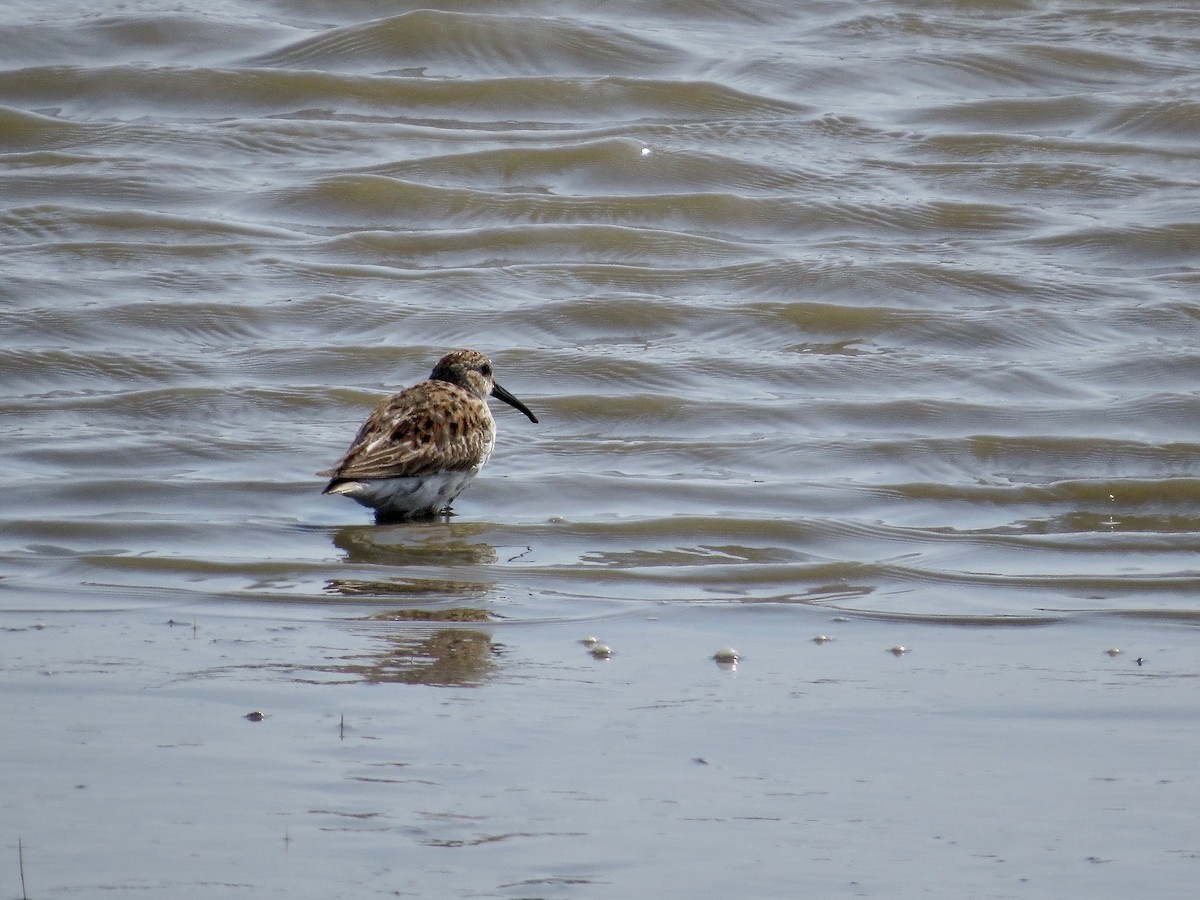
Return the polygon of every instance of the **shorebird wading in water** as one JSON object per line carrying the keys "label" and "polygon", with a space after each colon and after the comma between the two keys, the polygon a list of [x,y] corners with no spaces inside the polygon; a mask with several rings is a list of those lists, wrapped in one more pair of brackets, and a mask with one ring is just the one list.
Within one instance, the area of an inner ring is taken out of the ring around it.
{"label": "shorebird wading in water", "polygon": [[539,419],[520,401],[494,381],[492,362],[479,351],[461,349],[448,352],[435,366],[429,378],[379,402],[360,429],[346,454],[333,468],[316,474],[331,478],[322,493],[344,495],[375,510],[379,522],[432,517],[449,512],[449,506],[481,470],[495,448],[496,426],[486,399],[492,395],[519,410],[536,424]]}

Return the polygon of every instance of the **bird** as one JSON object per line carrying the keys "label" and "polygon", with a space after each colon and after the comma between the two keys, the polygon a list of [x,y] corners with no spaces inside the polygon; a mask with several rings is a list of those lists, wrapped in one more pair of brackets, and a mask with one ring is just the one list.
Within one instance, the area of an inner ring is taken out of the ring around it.
{"label": "bird", "polygon": [[446,353],[435,365],[429,378],[382,400],[363,423],[345,455],[331,468],[316,474],[330,479],[321,494],[343,495],[375,511],[377,523],[431,518],[450,514],[450,506],[486,464],[495,446],[496,426],[487,401],[491,395],[520,411],[536,424],[539,420],[525,405],[495,381],[491,359],[477,350],[457,349]]}

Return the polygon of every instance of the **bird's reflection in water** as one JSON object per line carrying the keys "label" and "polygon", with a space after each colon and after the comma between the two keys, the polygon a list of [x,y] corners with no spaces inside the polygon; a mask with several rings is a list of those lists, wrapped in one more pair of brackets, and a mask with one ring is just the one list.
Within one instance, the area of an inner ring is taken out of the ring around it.
{"label": "bird's reflection in water", "polygon": [[495,673],[503,647],[493,642],[491,633],[473,628],[443,628],[419,633],[377,635],[379,647],[367,655],[346,660],[329,667],[330,671],[354,675],[358,679],[372,683],[420,684],[438,686],[466,686],[482,684]]}
{"label": "bird's reflection in water", "polygon": [[464,567],[490,565],[498,560],[496,550],[489,544],[470,540],[485,531],[486,526],[479,523],[461,524],[402,525],[384,528],[373,526],[355,526],[339,529],[334,535],[333,544],[344,553],[346,566],[402,568],[408,571],[404,577],[344,577],[326,580],[325,591],[349,598],[362,599],[374,597],[390,602],[400,598],[414,602],[423,598],[438,602],[450,597],[461,600],[477,601],[494,589],[494,582],[458,577]]}
{"label": "bird's reflection in water", "polygon": [[[257,658],[207,670],[206,674],[215,676],[253,672],[273,671],[298,684],[332,685],[364,682],[438,686],[479,686],[499,672],[506,647],[494,641],[488,624],[492,617],[486,610],[460,607],[440,610],[391,610],[344,623],[352,632],[367,639],[365,646],[333,653],[328,646],[309,648],[302,655],[310,656],[315,651],[321,654],[320,661],[267,661]],[[301,649],[289,643],[289,653]]]}
{"label": "bird's reflection in water", "polygon": [[[359,621],[372,640],[372,647],[362,654],[330,659],[323,665],[304,668],[327,679],[450,686],[479,685],[495,674],[503,648],[494,642],[486,624],[492,617],[486,610],[473,606],[496,588],[494,582],[465,576],[464,568],[496,564],[499,555],[491,545],[477,539],[490,527],[485,523],[457,523],[440,521],[389,526],[347,526],[334,532],[333,545],[344,553],[346,569],[358,571],[326,582],[326,592],[361,602],[375,598],[391,607],[395,603],[414,604],[406,608],[388,608]],[[403,576],[392,577],[394,569],[405,569]]]}
{"label": "bird's reflection in water", "polygon": [[494,564],[499,558],[491,544],[469,540],[485,532],[488,526],[482,523],[432,523],[389,526],[347,526],[336,531],[333,540],[335,546],[346,554],[346,563],[412,567],[417,566],[465,566]]}
{"label": "bird's reflection in water", "polygon": [[495,588],[493,583],[431,578],[398,578],[394,579],[329,579],[324,587],[327,592],[350,598],[409,599],[415,601],[422,599],[436,600],[446,597],[472,600],[481,598]]}
{"label": "bird's reflection in water", "polygon": [[497,672],[504,647],[494,642],[487,624],[492,618],[485,610],[461,607],[441,610],[391,610],[347,623],[354,632],[367,635],[371,642],[360,652],[326,656],[321,663],[280,665],[276,667],[297,682],[327,684],[364,682],[373,683],[421,684],[435,686],[470,686],[482,684]]}
{"label": "bird's reflection in water", "polygon": [[[326,592],[359,601],[375,598],[391,607],[395,603],[414,604],[407,608],[391,608],[373,614],[360,621],[372,639],[372,647],[364,654],[327,660],[326,664],[305,668],[326,678],[372,682],[457,686],[481,684],[495,673],[503,647],[494,643],[489,629],[479,627],[492,619],[486,610],[473,606],[494,590],[495,582],[464,577],[466,567],[491,565],[499,559],[494,547],[477,539],[489,527],[484,523],[451,523],[442,521],[388,526],[348,526],[335,531],[332,543],[345,554],[345,566],[358,572],[326,581]],[[391,577],[391,570],[405,569],[403,576]]]}

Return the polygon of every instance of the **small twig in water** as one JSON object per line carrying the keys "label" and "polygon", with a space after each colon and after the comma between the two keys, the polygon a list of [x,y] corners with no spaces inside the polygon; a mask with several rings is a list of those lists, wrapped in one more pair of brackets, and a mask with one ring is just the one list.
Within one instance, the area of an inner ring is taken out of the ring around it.
{"label": "small twig in water", "polygon": [[19,837],[18,844],[20,877],[22,889],[22,900],[28,900],[26,889],[25,877],[23,859],[23,842]]}

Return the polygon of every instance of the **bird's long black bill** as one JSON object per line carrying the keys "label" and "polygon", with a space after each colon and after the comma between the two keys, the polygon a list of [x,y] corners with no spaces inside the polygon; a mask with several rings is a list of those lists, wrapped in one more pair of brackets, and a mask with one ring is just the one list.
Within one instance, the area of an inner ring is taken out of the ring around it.
{"label": "bird's long black bill", "polygon": [[493,385],[492,395],[522,412],[534,423],[538,423],[537,417],[518,399],[498,384]]}

